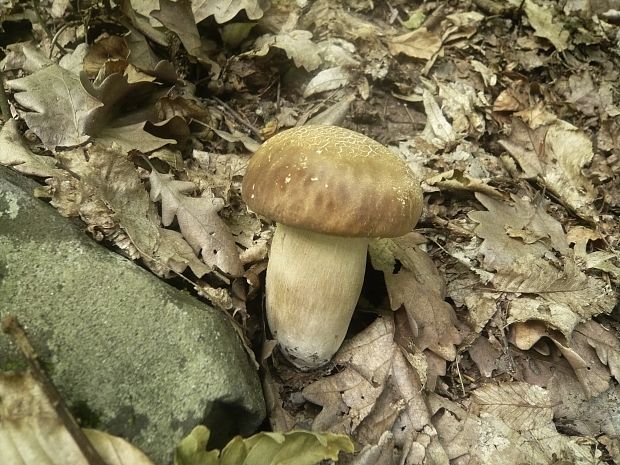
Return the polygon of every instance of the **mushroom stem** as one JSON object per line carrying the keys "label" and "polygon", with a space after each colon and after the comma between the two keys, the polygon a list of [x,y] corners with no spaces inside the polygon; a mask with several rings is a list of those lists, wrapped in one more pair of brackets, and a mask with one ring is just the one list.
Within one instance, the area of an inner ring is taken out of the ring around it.
{"label": "mushroom stem", "polygon": [[276,227],[271,248],[266,280],[266,313],[269,326],[283,353],[294,365],[303,370],[313,369],[327,363],[339,348],[346,334],[354,310],[360,295],[364,277],[368,242],[368,238],[333,236],[290,227],[280,223]]}

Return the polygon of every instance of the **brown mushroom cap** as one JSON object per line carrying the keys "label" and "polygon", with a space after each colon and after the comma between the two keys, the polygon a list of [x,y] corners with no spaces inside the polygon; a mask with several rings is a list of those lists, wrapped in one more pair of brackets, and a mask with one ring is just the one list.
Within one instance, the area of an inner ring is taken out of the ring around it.
{"label": "brown mushroom cap", "polygon": [[326,234],[354,237],[396,237],[411,231],[421,214],[422,198],[419,183],[404,162],[384,146],[359,133],[336,126],[310,125],[286,130],[266,141],[251,158],[243,182],[243,197],[250,209],[283,224]]}

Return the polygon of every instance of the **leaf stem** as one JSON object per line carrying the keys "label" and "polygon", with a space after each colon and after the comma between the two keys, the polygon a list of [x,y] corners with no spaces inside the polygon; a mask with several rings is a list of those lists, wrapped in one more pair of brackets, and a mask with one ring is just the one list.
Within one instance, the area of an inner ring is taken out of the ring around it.
{"label": "leaf stem", "polygon": [[26,359],[33,377],[39,384],[43,392],[58,416],[80,450],[89,465],[106,465],[101,457],[85,435],[75,419],[71,414],[63,398],[41,365],[38,355],[32,346],[23,328],[18,322],[16,317],[10,314],[6,314],[1,323],[1,328],[3,332],[11,337]]}

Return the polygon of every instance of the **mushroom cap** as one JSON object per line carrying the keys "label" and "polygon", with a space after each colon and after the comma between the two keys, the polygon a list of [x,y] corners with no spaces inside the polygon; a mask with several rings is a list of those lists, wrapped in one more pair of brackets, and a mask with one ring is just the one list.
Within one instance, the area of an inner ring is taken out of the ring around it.
{"label": "mushroom cap", "polygon": [[419,183],[407,165],[387,148],[362,134],[336,126],[308,125],[283,131],[262,144],[250,160],[243,180],[243,197],[249,208],[259,214],[284,224],[325,234],[354,237],[396,237],[410,232],[421,215],[422,197]]}

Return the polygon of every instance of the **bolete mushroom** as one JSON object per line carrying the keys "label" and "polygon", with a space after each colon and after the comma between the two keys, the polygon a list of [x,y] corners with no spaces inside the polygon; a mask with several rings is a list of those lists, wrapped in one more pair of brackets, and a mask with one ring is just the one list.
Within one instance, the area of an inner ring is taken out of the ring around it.
{"label": "bolete mushroom", "polygon": [[411,231],[421,214],[422,198],[419,184],[407,165],[387,148],[362,134],[336,126],[310,125],[283,131],[262,144],[250,160],[243,183],[243,198],[252,211],[276,221],[276,229],[272,241],[266,279],[266,313],[269,326],[283,353],[294,365],[303,370],[313,369],[327,363],[339,348],[345,336],[362,289],[369,237],[397,237]]}

